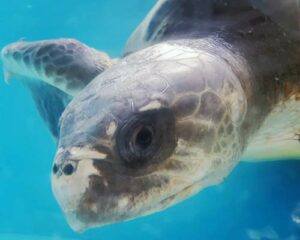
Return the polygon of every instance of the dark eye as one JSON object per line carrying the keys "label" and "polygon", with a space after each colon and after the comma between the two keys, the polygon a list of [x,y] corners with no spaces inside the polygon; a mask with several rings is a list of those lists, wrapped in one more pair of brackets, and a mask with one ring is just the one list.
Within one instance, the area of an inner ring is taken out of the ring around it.
{"label": "dark eye", "polygon": [[153,133],[151,128],[146,126],[147,127],[143,126],[138,132],[135,138],[135,143],[136,147],[141,148],[139,149],[144,150],[148,148],[151,144],[153,140]]}
{"label": "dark eye", "polygon": [[66,175],[71,175],[74,171],[75,169],[73,165],[69,163],[70,164],[66,164],[63,168],[63,173]]}
{"label": "dark eye", "polygon": [[174,117],[171,111],[167,109],[159,109],[135,114],[122,126],[121,126],[116,135],[116,149],[120,159],[124,163],[128,166],[133,167],[137,167],[145,165],[150,162],[151,163],[158,162],[168,157],[173,151],[175,147],[175,122]]}

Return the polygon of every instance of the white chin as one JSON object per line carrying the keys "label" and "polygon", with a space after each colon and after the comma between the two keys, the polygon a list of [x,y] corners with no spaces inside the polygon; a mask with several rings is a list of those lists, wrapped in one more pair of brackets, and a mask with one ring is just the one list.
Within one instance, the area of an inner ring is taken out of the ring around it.
{"label": "white chin", "polygon": [[69,225],[72,229],[73,231],[78,232],[83,232],[89,228],[92,227],[87,224],[82,222],[83,221],[78,220],[76,215],[76,211],[70,211],[65,213],[66,218]]}

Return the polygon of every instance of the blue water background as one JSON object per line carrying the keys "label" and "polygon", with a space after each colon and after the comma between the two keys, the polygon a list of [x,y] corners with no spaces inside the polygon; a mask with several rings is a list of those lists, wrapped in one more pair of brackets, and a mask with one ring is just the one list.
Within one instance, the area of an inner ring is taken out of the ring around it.
{"label": "blue water background", "polygon": [[[69,227],[52,194],[50,184],[50,171],[56,146],[35,108],[29,93],[17,80],[6,86],[1,76],[0,88],[0,240],[35,239],[63,239],[86,239],[96,240],[109,239],[113,240],[120,239],[199,239],[208,240],[276,239],[293,240],[300,239],[300,210],[300,161],[283,161],[263,163],[241,163],[221,185],[207,189],[196,196],[163,212],[125,223],[115,224],[81,234],[74,233]],[[126,39],[153,5],[156,0],[52,0],[45,1],[37,0],[0,0],[0,46],[22,39],[30,41],[35,40],[66,37],[75,38],[95,48],[104,50],[114,57],[120,56]]]}

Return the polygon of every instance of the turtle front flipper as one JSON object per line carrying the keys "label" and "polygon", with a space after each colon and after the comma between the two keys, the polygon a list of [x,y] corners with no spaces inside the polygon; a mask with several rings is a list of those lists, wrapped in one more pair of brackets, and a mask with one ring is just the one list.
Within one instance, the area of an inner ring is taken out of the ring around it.
{"label": "turtle front flipper", "polygon": [[41,81],[27,80],[25,85],[30,91],[36,107],[40,115],[44,121],[51,134],[57,142],[59,135],[59,121],[60,117],[64,110],[71,100],[72,98],[71,96],[56,88],[48,84]]}
{"label": "turtle front flipper", "polygon": [[70,39],[58,39],[56,40],[51,40],[32,42],[24,42],[22,41],[11,44],[2,49],[1,56],[4,66],[6,81],[9,78],[17,77],[41,80],[55,87],[68,94],[73,96],[79,92],[84,87],[95,77],[112,65],[112,62],[107,54],[100,52],[95,49],[89,47],[76,40]]}
{"label": "turtle front flipper", "polygon": [[71,99],[95,77],[111,66],[112,62],[107,54],[98,51],[83,44],[76,40],[70,39],[60,39],[56,40],[51,40],[32,42],[19,42],[13,43],[3,48],[1,54],[1,58],[3,63],[6,82],[11,78],[17,78],[21,80],[30,91],[39,112],[53,136],[57,139],[59,135],[59,127],[58,125],[60,116]]}

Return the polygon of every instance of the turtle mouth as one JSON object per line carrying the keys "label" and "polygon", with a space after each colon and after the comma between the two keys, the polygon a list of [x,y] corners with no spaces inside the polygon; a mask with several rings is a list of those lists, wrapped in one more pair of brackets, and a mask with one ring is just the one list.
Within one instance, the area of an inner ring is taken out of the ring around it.
{"label": "turtle mouth", "polygon": [[180,201],[184,200],[192,195],[196,194],[200,189],[200,186],[198,182],[197,182],[188,186],[183,188],[183,189],[167,197],[160,201],[159,203],[161,206],[160,210],[161,209],[162,210],[175,204]]}
{"label": "turtle mouth", "polygon": [[[147,203],[140,203],[138,208],[132,209],[132,212],[130,214],[130,210],[124,215],[126,209],[122,209],[125,211],[116,212],[113,215],[114,209],[112,213],[106,214],[111,211],[101,213],[105,217],[103,217],[102,221],[90,222],[84,222],[78,214],[78,209],[74,208],[64,209],[64,211],[70,226],[74,231],[81,233],[89,229],[97,227],[101,227],[118,222],[124,222],[133,220],[140,217],[147,216],[156,212],[158,212],[171,206],[178,202],[183,200],[196,193],[199,188],[199,183],[194,183],[173,194],[169,195],[169,196],[158,201],[154,204],[148,205],[148,208],[142,209],[144,205],[147,205]],[[109,215],[114,216],[111,220],[105,216]]]}

